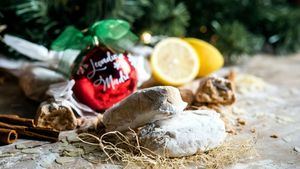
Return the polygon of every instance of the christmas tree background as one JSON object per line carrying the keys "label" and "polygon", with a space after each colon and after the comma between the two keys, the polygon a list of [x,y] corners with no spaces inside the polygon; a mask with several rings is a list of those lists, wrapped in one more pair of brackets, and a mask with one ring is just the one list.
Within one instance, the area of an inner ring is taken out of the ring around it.
{"label": "christmas tree background", "polygon": [[[7,33],[12,34],[33,42],[49,47],[51,43],[64,29],[67,25],[73,25],[82,30],[97,21],[106,18],[118,18],[123,19],[131,23],[134,32],[140,35],[144,32],[148,32],[154,35],[161,35],[183,37],[183,36],[196,37],[207,41],[213,44],[222,52],[226,59],[227,63],[235,62],[237,58],[243,55],[251,55],[260,52],[265,52],[280,55],[292,53],[296,52],[300,50],[300,4],[299,0],[212,0],[208,1],[190,0],[186,1],[172,0],[165,1],[157,0],[0,0],[0,27],[1,35]],[[20,57],[16,52],[4,45],[1,45],[0,50],[6,55]]]}

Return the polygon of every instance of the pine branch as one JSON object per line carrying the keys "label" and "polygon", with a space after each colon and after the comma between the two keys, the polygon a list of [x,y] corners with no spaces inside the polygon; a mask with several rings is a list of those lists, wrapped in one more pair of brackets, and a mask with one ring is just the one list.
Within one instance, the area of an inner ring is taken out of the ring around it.
{"label": "pine branch", "polygon": [[234,63],[238,61],[238,57],[244,54],[248,54],[250,55],[255,53],[256,52],[260,51],[264,43],[264,41],[263,37],[250,33],[241,23],[237,22],[231,23],[227,23],[220,25],[219,23],[215,22],[213,24],[216,33],[211,40],[211,42],[217,46],[217,48],[221,50],[225,57],[226,62],[229,63]]}
{"label": "pine branch", "polygon": [[[135,32],[140,33],[144,31],[149,31],[156,35],[181,36],[185,35],[202,39],[213,42],[220,48],[222,53],[228,57],[228,61],[234,61],[239,55],[246,54],[252,54],[259,51],[264,50],[262,45],[271,47],[271,52],[282,53],[296,52],[300,50],[300,12],[298,0],[274,0],[270,1],[256,0],[248,0],[244,1],[236,0],[213,0],[207,1],[191,0],[187,1],[177,0],[170,0],[166,1],[156,0],[0,0],[0,25],[6,25],[7,29],[2,32],[17,35],[22,38],[47,46],[62,32],[66,26],[73,25],[80,29],[84,29],[96,21],[106,18],[118,18],[127,20],[132,24]],[[1,52],[10,50],[2,46],[0,48]],[[216,28],[215,23],[220,23]]]}
{"label": "pine branch", "polygon": [[135,22],[135,26],[140,28],[138,29],[142,31],[146,30],[151,32],[154,34],[162,35],[177,36],[183,36],[186,32],[186,27],[188,26],[190,17],[185,5],[182,2],[177,4],[175,0],[164,1],[156,0],[152,0],[150,5],[145,8],[145,14],[142,18]]}

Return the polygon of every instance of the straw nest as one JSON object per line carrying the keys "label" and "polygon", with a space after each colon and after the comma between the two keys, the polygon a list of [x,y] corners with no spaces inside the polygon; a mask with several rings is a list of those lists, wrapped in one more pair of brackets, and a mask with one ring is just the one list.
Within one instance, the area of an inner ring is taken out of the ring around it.
{"label": "straw nest", "polygon": [[238,161],[240,159],[250,155],[254,153],[254,147],[253,149],[254,141],[252,140],[239,140],[237,141],[233,139],[228,140],[221,146],[206,152],[199,152],[192,156],[176,158],[171,158],[153,153],[152,151],[144,147],[140,146],[139,138],[135,131],[131,130],[125,134],[117,131],[111,132],[106,133],[99,137],[93,134],[87,133],[81,133],[77,136],[82,142],[91,146],[99,146],[101,150],[104,154],[102,159],[98,159],[103,163],[107,162],[113,164],[120,165],[125,168],[164,168],[166,169],[173,168],[223,168]]}

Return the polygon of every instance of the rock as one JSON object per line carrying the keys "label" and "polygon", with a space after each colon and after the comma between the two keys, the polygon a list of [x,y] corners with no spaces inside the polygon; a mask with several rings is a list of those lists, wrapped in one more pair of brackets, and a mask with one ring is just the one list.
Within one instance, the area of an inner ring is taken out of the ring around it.
{"label": "rock", "polygon": [[134,93],[122,101],[118,103],[111,108],[106,111],[103,116],[103,123],[106,128],[106,131],[115,131],[113,130],[122,131],[126,131],[129,127],[135,129],[144,125],[155,121],[159,119],[164,119],[179,112],[182,112],[187,105],[182,99],[179,91],[177,88],[169,86],[159,86],[140,90]]}
{"label": "rock", "polygon": [[72,130],[76,128],[77,124],[77,120],[71,108],[63,103],[64,102],[47,101],[42,103],[38,109],[35,120],[35,124],[39,127],[51,128],[55,129],[59,131]]}
{"label": "rock", "polygon": [[206,151],[221,145],[225,139],[226,135],[225,126],[224,122],[220,119],[219,114],[212,110],[191,110],[181,112],[170,118],[162,120],[157,121],[153,123],[149,124],[141,129],[138,134],[139,136],[141,146],[145,147],[160,155],[164,155],[168,157],[176,157],[189,156],[195,154],[200,151]]}

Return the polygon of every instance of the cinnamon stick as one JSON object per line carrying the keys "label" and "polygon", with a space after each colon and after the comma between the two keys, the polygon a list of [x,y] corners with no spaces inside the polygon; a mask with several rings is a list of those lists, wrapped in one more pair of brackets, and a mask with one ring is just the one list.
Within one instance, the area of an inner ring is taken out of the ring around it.
{"label": "cinnamon stick", "polygon": [[0,128],[10,129],[18,131],[22,131],[20,130],[24,131],[27,129],[25,128],[29,128],[25,126],[13,125],[1,122],[0,123]]}
{"label": "cinnamon stick", "polygon": [[15,117],[16,118],[20,116],[13,114],[0,114],[0,116],[11,117]]}
{"label": "cinnamon stick", "polygon": [[58,137],[53,137],[41,134],[34,132],[32,132],[27,130],[25,131],[17,131],[23,138],[27,138],[34,139],[42,141],[56,142],[58,141]]}
{"label": "cinnamon stick", "polygon": [[32,119],[22,118],[16,115],[8,115],[0,114],[0,122],[16,125],[26,126],[30,127],[34,127],[34,120]]}
{"label": "cinnamon stick", "polygon": [[1,122],[0,123],[0,128],[2,128],[14,130],[22,137],[25,138],[31,138],[39,140],[54,142],[58,141],[59,132],[51,129],[44,128],[32,127],[16,125],[9,124]]}
{"label": "cinnamon stick", "polygon": [[29,127],[27,130],[31,132],[33,132],[39,134],[46,135],[50,137],[58,138],[59,136],[59,132],[50,128],[33,127]]}
{"label": "cinnamon stick", "polygon": [[5,144],[11,144],[17,140],[18,136],[17,132],[15,130],[0,128],[0,143]]}

